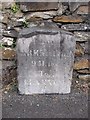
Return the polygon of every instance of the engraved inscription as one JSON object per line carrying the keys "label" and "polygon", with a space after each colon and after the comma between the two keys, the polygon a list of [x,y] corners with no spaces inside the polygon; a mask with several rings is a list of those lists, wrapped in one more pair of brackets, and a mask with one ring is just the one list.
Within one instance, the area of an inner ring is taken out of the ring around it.
{"label": "engraved inscription", "polygon": [[[58,31],[58,33],[57,34],[53,34],[52,29],[51,30],[52,34],[47,33],[43,32],[41,28],[40,33],[36,34],[36,32],[35,32],[26,35],[29,35],[27,36],[22,36],[18,41],[18,53],[17,51],[18,57],[18,73],[19,71],[18,78],[19,90],[21,94],[25,94],[48,93],[70,93],[70,89],[72,76],[72,67],[74,59],[75,43],[75,39],[73,35],[64,31]],[[32,31],[31,27],[30,30]]]}
{"label": "engraved inscription", "polygon": [[57,42],[57,43],[54,41],[40,41],[39,39],[38,43],[36,39],[35,42],[34,40],[31,44],[30,42],[29,51],[29,56],[32,61],[33,62],[31,62],[33,66],[37,66],[39,68],[41,66],[49,68],[48,69],[48,70],[52,67],[50,66],[54,66],[54,62],[56,58],[57,60],[57,57],[60,58],[60,42]]}

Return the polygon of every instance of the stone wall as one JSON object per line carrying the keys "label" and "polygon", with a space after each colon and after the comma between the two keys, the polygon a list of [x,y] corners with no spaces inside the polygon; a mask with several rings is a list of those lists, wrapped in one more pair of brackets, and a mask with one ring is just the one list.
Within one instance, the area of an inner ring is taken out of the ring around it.
{"label": "stone wall", "polygon": [[[0,23],[1,31],[2,35],[0,35],[0,53],[2,53],[3,65],[4,67],[6,60],[8,63],[9,64],[5,67],[10,66],[8,65],[12,66],[12,62],[10,61],[16,61],[16,43],[20,30],[26,27],[26,28],[32,26],[30,27],[37,25],[42,25],[43,23],[48,21],[52,23],[56,24],[57,27],[63,29],[72,33],[77,37],[76,46],[75,58],[75,62],[73,66],[75,78],[76,77],[80,78],[78,79],[88,80],[90,77],[90,67],[89,69],[90,61],[90,57],[89,59],[90,52],[89,48],[90,38],[90,27],[89,10],[90,8],[89,3],[78,3],[80,2],[73,3],[75,2],[71,3],[63,2],[64,3],[59,2],[49,3],[40,2],[36,3],[32,2],[17,2],[17,3],[13,0],[10,2],[6,2],[0,3]],[[0,57],[1,59],[1,54]]]}

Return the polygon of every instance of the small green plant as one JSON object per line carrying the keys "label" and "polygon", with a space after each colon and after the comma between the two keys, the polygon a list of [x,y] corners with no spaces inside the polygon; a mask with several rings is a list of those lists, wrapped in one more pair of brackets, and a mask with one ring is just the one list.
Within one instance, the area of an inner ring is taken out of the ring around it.
{"label": "small green plant", "polygon": [[19,6],[15,3],[11,8],[12,12],[15,13],[19,10]]}
{"label": "small green plant", "polygon": [[0,48],[3,48],[4,47],[0,42]]}
{"label": "small green plant", "polygon": [[15,38],[14,38],[12,46],[12,48],[15,48],[16,47],[16,43],[17,39]]}
{"label": "small green plant", "polygon": [[28,27],[28,23],[27,20],[24,20],[23,22],[23,26],[26,27]]}

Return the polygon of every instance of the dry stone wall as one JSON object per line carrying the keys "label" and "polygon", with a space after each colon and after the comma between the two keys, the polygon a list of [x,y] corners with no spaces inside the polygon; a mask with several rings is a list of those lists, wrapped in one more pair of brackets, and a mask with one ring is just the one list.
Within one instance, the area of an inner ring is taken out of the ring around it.
{"label": "dry stone wall", "polygon": [[0,59],[7,60],[12,66],[11,61],[18,59],[16,57],[16,42],[20,31],[24,28],[26,28],[35,26],[40,25],[42,26],[44,22],[46,23],[50,22],[52,24],[56,24],[57,27],[63,30],[70,32],[74,35],[75,35],[77,39],[76,44],[75,58],[75,62],[73,66],[74,71],[76,76],[77,77],[84,80],[88,80],[90,77],[90,51],[89,47],[90,43],[90,10],[90,5],[88,2],[84,3],[80,2],[72,3],[74,2],[52,2],[54,3],[48,2],[24,2],[17,2],[13,0],[10,2],[6,2],[0,3],[0,27],[1,27],[0,31],[2,35],[0,35],[0,52],[2,55],[3,56],[0,55]]}

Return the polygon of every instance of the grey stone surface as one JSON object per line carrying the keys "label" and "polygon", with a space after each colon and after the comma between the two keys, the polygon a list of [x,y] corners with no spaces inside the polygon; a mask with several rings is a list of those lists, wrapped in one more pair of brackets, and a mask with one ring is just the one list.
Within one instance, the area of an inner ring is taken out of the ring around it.
{"label": "grey stone surface", "polygon": [[28,20],[32,17],[37,16],[35,17],[40,17],[44,19],[48,19],[52,18],[57,15],[58,15],[59,11],[47,11],[43,12],[33,12],[30,14],[28,14],[24,17]]}
{"label": "grey stone surface", "polygon": [[[90,44],[90,41],[86,42],[84,46],[85,47],[84,50],[85,48],[85,53],[90,55],[90,46],[89,48]],[[89,38],[89,40],[90,40],[90,39]]]}
{"label": "grey stone surface", "polygon": [[41,27],[41,26],[23,29],[20,33],[17,43],[17,47],[18,65],[18,86],[20,94],[35,94],[40,93],[38,94],[49,93],[70,93],[71,86],[72,74],[73,67],[72,67],[74,59],[75,43],[75,38],[71,33],[67,32],[61,30],[56,27],[50,27],[49,22],[48,26],[46,25]]}
{"label": "grey stone surface", "polygon": [[90,31],[90,24],[86,24],[80,23],[82,24],[72,24],[62,25],[62,27],[60,28],[70,31]]}
{"label": "grey stone surface", "polygon": [[8,37],[17,38],[18,37],[18,33],[15,29],[11,29],[9,30],[4,30],[2,34],[4,36]]}
{"label": "grey stone surface", "polygon": [[6,68],[11,67],[15,65],[15,62],[13,61],[9,61],[3,60],[2,63],[3,70],[8,69]]}
{"label": "grey stone surface", "polygon": [[90,32],[79,32],[81,31],[77,32],[76,31],[74,32],[75,36],[76,36],[80,39],[77,39],[77,41],[82,42],[86,42],[90,40]]}
{"label": "grey stone surface", "polygon": [[81,2],[78,0],[73,1],[73,2],[70,0],[68,0],[72,2],[69,2],[69,7],[71,12],[74,12],[79,6],[84,5],[88,5],[88,2],[82,2],[84,1]]}
{"label": "grey stone surface", "polygon": [[41,10],[39,11],[44,10],[51,10],[56,9],[54,10],[58,9],[58,2],[42,2],[44,1],[40,2],[32,2],[28,1],[30,2],[20,2],[20,9],[24,11],[25,12],[30,11],[34,11]]}

